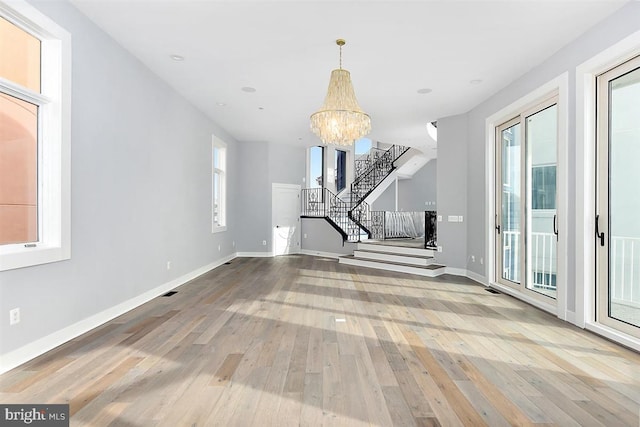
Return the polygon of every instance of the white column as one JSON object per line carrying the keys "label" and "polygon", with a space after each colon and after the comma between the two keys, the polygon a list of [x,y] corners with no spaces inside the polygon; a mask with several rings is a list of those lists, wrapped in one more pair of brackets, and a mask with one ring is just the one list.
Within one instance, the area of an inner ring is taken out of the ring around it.
{"label": "white column", "polygon": [[398,182],[398,177],[396,174],[395,183],[395,210],[396,212],[399,210],[398,207],[398,191],[399,187]]}

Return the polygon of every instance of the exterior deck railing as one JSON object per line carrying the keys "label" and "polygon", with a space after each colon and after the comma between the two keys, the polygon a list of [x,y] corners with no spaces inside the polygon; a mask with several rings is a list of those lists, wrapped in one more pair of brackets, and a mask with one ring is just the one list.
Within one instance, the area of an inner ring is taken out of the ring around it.
{"label": "exterior deck railing", "polygon": [[[610,294],[612,302],[630,305],[636,307],[640,307],[640,238],[636,238],[621,236],[612,236],[610,242],[611,263],[609,267],[610,287]],[[532,277],[534,287],[549,290],[556,290],[557,258],[557,247],[556,236],[552,233],[538,233],[531,233],[531,252],[530,256],[533,273]],[[503,231],[503,273],[504,277],[512,280],[521,278],[519,269],[520,245],[520,232],[512,231]]]}

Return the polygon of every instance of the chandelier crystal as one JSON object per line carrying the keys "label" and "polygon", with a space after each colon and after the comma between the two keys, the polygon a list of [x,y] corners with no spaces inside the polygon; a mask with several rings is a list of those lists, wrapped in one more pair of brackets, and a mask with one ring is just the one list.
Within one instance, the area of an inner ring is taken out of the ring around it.
{"label": "chandelier crystal", "polygon": [[340,48],[340,68],[332,71],[326,97],[322,106],[318,111],[311,115],[311,130],[321,139],[324,144],[351,145],[358,139],[368,134],[371,130],[371,123],[369,115],[362,111],[356,99],[349,71],[342,69],[342,46],[346,43],[343,39],[339,39],[335,42]]}

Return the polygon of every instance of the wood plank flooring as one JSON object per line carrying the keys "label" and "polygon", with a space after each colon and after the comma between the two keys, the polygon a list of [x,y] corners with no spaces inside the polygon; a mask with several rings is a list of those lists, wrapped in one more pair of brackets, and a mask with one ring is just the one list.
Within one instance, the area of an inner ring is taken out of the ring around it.
{"label": "wood plank flooring", "polygon": [[272,258],[238,258],[178,288],[175,296],[158,298],[1,376],[0,403],[70,403],[72,426],[502,426],[513,425],[638,426],[640,410],[640,355],[568,324],[503,294],[492,294],[467,279],[449,276],[431,279],[343,265],[329,259],[299,255]]}

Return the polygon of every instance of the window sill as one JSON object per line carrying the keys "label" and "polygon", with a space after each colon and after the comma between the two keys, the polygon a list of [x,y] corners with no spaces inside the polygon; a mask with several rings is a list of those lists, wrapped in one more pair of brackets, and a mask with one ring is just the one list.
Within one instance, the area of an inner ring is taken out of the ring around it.
{"label": "window sill", "polygon": [[0,271],[4,271],[9,270],[40,265],[70,259],[70,248],[62,246],[49,246],[42,244],[34,248],[27,248],[17,245],[13,245],[0,249]]}

